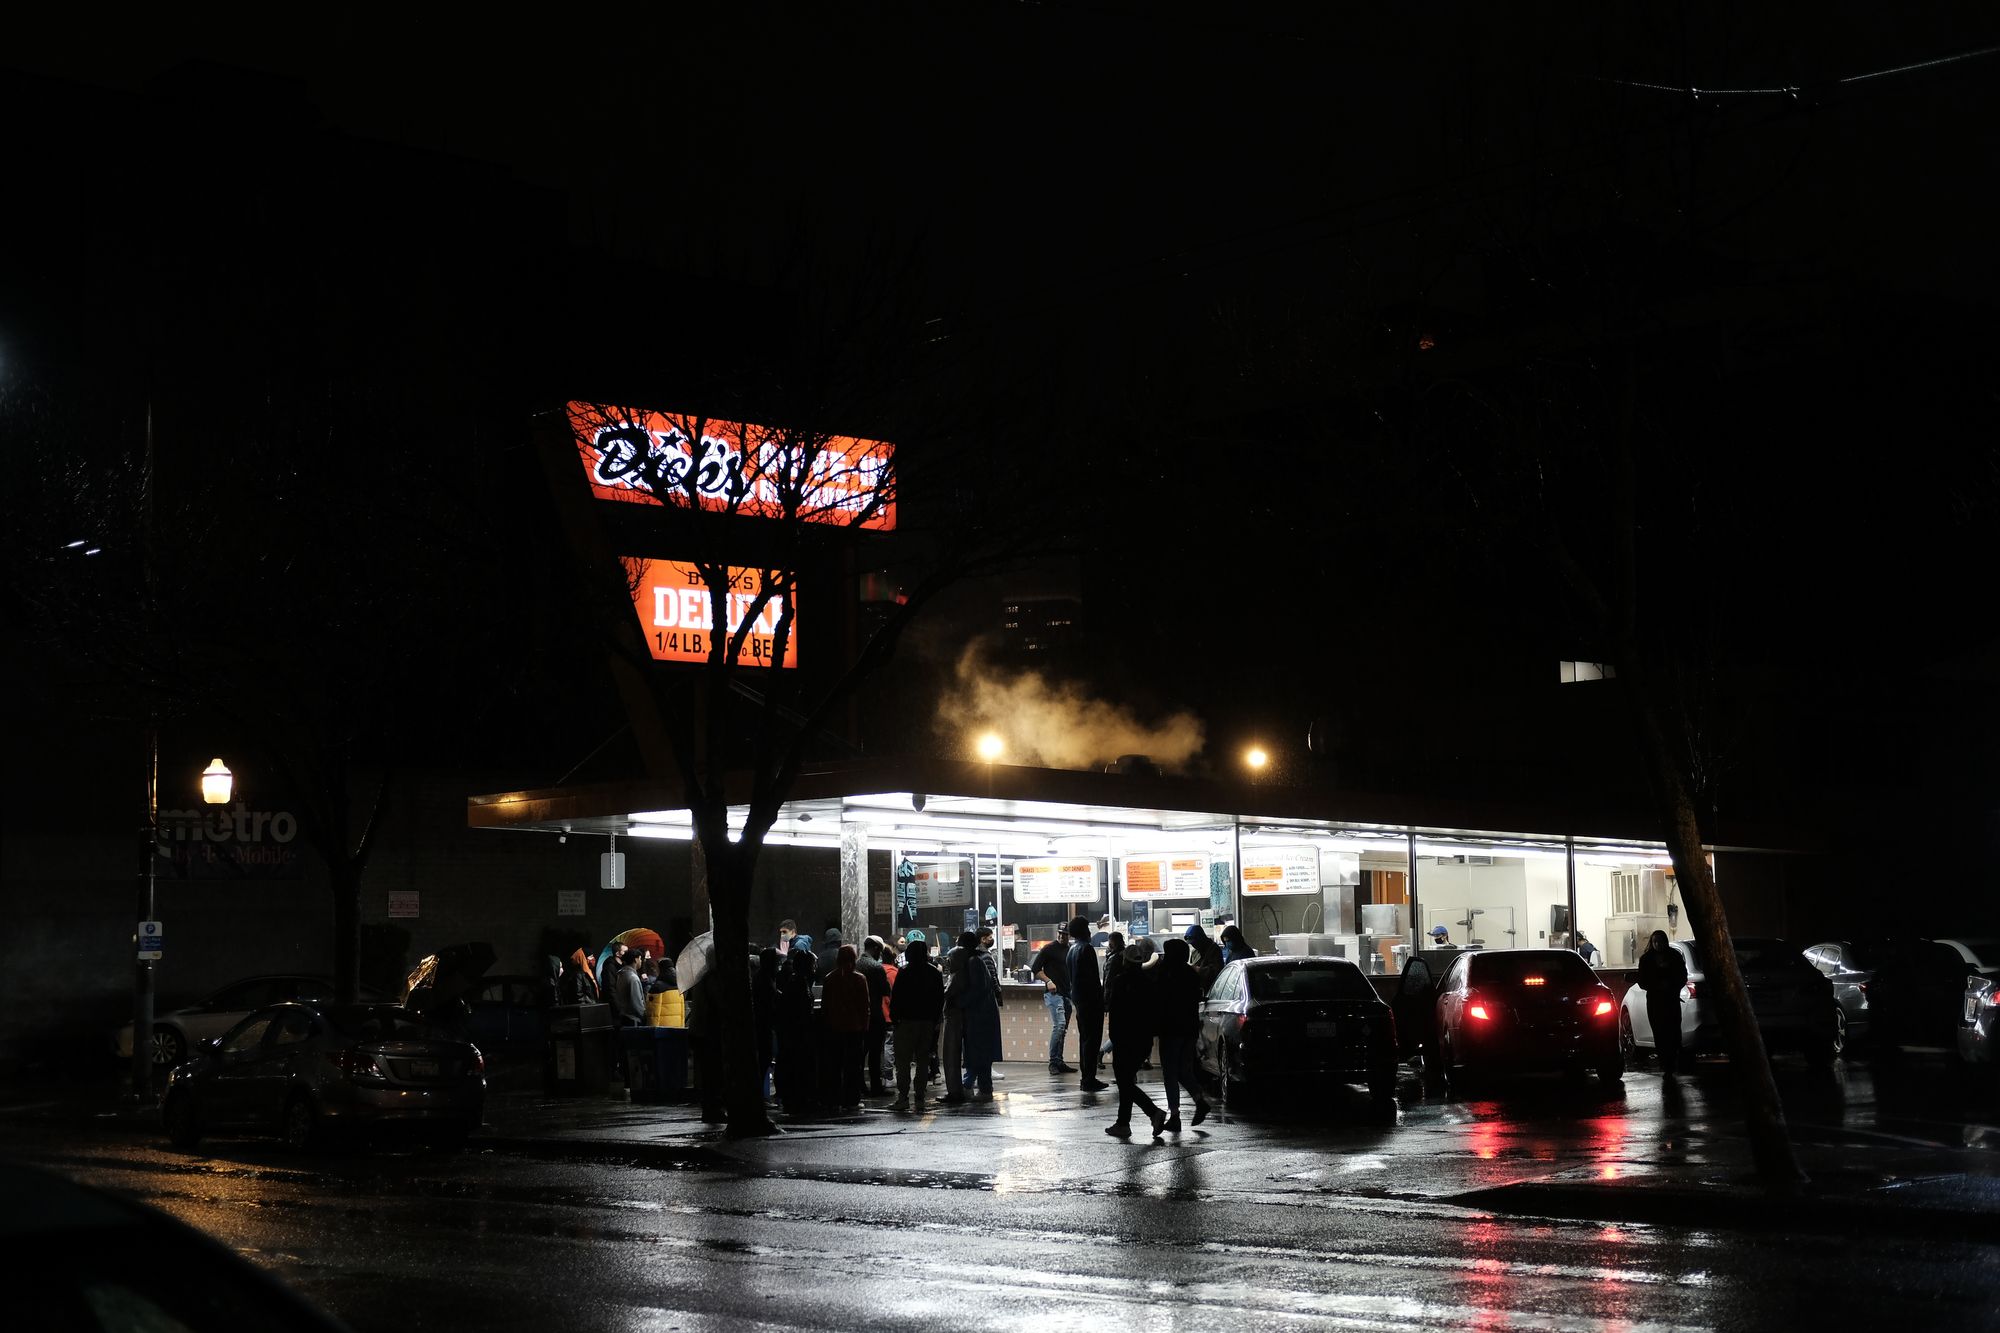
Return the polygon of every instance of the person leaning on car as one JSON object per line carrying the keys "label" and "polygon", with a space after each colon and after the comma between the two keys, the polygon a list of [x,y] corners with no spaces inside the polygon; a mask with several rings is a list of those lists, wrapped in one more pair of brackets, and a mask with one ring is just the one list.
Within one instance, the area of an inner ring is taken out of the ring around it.
{"label": "person leaning on car", "polygon": [[1655,930],[1651,935],[1648,948],[1639,961],[1637,983],[1645,994],[1647,1015],[1663,1075],[1671,1076],[1676,1072],[1681,1046],[1681,992],[1688,980],[1686,967],[1680,953],[1672,947],[1664,931]]}

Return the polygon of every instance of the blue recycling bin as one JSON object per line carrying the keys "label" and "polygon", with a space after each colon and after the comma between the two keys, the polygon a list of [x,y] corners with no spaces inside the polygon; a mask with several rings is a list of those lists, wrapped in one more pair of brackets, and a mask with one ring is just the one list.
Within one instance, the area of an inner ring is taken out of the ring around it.
{"label": "blue recycling bin", "polygon": [[634,1102],[665,1102],[685,1098],[688,1087],[688,1055],[687,1036],[685,1028],[637,1026],[618,1029],[617,1035],[622,1066],[629,1095]]}

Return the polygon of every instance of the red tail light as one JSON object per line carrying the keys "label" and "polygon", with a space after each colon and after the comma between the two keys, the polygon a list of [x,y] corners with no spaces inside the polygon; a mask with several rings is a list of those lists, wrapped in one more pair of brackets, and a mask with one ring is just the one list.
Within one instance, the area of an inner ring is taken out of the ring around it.
{"label": "red tail light", "polygon": [[1245,1013],[1237,1016],[1236,1024],[1239,1035],[1246,1033],[1250,1022],[1251,1014]]}
{"label": "red tail light", "polygon": [[1696,984],[1691,980],[1686,987],[1686,999],[1695,999],[1697,992]]}
{"label": "red tail light", "polygon": [[483,1074],[484,1068],[483,1054],[475,1047],[471,1048],[473,1072]]}
{"label": "red tail light", "polygon": [[1466,1012],[1472,1018],[1483,1021],[1490,1021],[1492,1015],[1482,997],[1476,992],[1469,992],[1466,997]]}
{"label": "red tail light", "polygon": [[1613,1012],[1614,1006],[1609,999],[1599,999],[1593,1009],[1593,1015],[1601,1017],[1608,1015]]}
{"label": "red tail light", "polygon": [[373,1054],[354,1049],[339,1051],[333,1057],[332,1063],[351,1081],[384,1081],[386,1076]]}
{"label": "red tail light", "polygon": [[1868,994],[1870,982],[1860,982],[1858,986],[1859,991],[1864,995]]}

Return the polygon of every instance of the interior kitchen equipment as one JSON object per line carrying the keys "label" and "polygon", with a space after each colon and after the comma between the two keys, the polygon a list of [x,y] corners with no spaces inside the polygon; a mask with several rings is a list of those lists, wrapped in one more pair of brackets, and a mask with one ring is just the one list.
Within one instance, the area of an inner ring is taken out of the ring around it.
{"label": "interior kitchen equipment", "polygon": [[1273,943],[1277,954],[1291,956],[1325,956],[1354,957],[1346,951],[1357,937],[1351,936],[1341,937],[1328,933],[1286,933],[1273,936]]}
{"label": "interior kitchen equipment", "polygon": [[1605,919],[1604,938],[1599,944],[1604,957],[1600,967],[1635,968],[1654,930],[1666,931],[1671,936],[1670,916],[1678,916],[1675,898],[1675,880],[1672,874],[1659,868],[1647,867],[1613,873],[1610,877],[1610,912]]}

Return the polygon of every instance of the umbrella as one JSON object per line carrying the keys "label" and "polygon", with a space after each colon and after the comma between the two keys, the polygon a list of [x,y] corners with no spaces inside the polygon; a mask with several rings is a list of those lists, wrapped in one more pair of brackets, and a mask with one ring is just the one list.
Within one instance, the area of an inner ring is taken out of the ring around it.
{"label": "umbrella", "polygon": [[665,951],[665,941],[653,928],[639,927],[624,931],[613,937],[613,943],[624,943],[633,949],[649,951],[654,959],[663,959]]}
{"label": "umbrella", "polygon": [[683,949],[677,959],[675,966],[676,976],[680,989],[684,992],[697,985],[704,974],[713,965],[715,956],[712,933],[706,932],[694,937]]}

